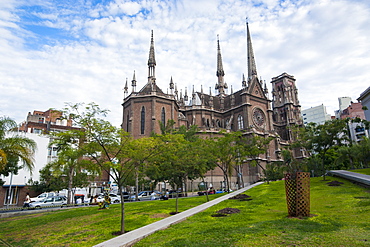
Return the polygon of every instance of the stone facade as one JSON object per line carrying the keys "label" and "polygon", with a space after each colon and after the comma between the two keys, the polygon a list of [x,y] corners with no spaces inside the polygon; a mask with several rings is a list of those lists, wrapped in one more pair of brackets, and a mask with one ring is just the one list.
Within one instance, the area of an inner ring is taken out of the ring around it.
{"label": "stone facade", "polygon": [[[171,92],[165,93],[157,86],[155,76],[155,65],[154,40],[152,32],[148,63],[148,82],[140,91],[136,91],[136,85],[135,72],[131,83],[133,91],[128,95],[128,83],[126,80],[125,91],[125,96],[123,104],[123,115],[122,128],[126,131],[131,133],[134,138],[149,136],[152,132],[160,133],[160,122],[165,123],[169,120],[174,120],[176,129],[182,125],[188,126],[197,125],[200,134],[211,136],[217,135],[220,130],[233,131],[241,131],[245,137],[253,135],[265,137],[274,137],[266,153],[259,157],[259,163],[263,168],[268,163],[281,160],[280,154],[282,146],[289,145],[292,139],[289,126],[297,124],[302,126],[302,122],[297,90],[294,77],[285,73],[272,79],[273,99],[269,99],[266,83],[258,78],[248,23],[247,25],[248,67],[248,77],[243,76],[241,83],[242,89],[234,93],[232,87],[228,96],[224,90],[229,87],[224,81],[224,74],[220,45],[217,39],[217,67],[216,71],[217,81],[215,89],[219,91],[217,95],[212,95],[211,89],[206,94],[202,87],[200,92],[195,92],[194,87],[190,96],[185,88],[184,95],[178,93],[177,87],[173,85],[172,77],[169,86]],[[251,183],[259,180],[263,173],[261,167],[250,166],[246,164],[241,168],[244,183]],[[221,170],[216,169],[206,174],[206,180],[217,188],[222,185],[223,179]],[[235,187],[236,175],[231,180]]]}

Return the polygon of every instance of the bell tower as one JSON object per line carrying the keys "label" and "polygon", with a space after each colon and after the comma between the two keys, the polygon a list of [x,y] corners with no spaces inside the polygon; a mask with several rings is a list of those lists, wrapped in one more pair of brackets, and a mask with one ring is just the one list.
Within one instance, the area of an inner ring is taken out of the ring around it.
{"label": "bell tower", "polygon": [[276,130],[282,139],[286,141],[292,141],[293,139],[291,131],[289,127],[293,125],[297,125],[301,126],[303,124],[301,114],[301,107],[299,103],[298,96],[298,89],[297,89],[294,76],[288,74],[284,72],[284,73],[276,77],[272,78],[272,102],[273,116],[274,126]]}

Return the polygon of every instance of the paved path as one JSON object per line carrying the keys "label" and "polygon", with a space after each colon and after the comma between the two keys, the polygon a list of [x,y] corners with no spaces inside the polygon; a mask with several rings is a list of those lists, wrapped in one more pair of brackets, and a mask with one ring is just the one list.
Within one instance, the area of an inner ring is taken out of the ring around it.
{"label": "paved path", "polygon": [[344,170],[332,170],[328,172],[328,173],[334,176],[342,177],[343,178],[370,186],[370,175],[368,175],[352,172]]}
{"label": "paved path", "polygon": [[221,202],[252,188],[263,183],[264,182],[259,182],[241,189],[218,198],[185,211],[156,222],[134,230],[114,238],[101,243],[94,247],[125,247],[130,246],[142,239],[150,235],[159,230],[165,229],[174,224],[178,223],[195,214],[205,210],[210,207]]}

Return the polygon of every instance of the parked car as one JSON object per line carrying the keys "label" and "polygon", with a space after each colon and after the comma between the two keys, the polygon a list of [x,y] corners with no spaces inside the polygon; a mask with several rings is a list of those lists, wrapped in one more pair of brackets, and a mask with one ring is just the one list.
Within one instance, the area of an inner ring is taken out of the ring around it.
{"label": "parked car", "polygon": [[53,207],[58,207],[58,206],[62,207],[67,205],[67,198],[64,196],[52,196],[41,200],[41,201],[36,202],[32,202],[29,204],[30,208],[36,208]]}
{"label": "parked car", "polygon": [[[121,200],[120,196],[119,196],[116,194],[110,193],[109,196],[112,204],[113,203],[121,203]],[[104,194],[101,194],[98,196],[96,201],[99,202],[103,202],[104,200]]]}
{"label": "parked car", "polygon": [[[155,194],[156,195],[152,196],[152,194],[154,192],[150,191],[140,191],[138,195],[138,199],[139,201],[144,200],[151,200],[151,198],[154,197],[154,201],[155,200],[159,199],[161,195],[160,192],[155,191],[154,190]],[[136,200],[136,195],[132,195],[134,196],[131,196],[131,200],[134,201]]]}
{"label": "parked car", "polygon": [[41,201],[47,198],[47,197],[58,196],[59,196],[59,194],[55,192],[47,192],[43,193],[39,195],[36,197],[34,197],[30,198],[31,203],[32,202],[36,202]]}
{"label": "parked car", "polygon": [[110,193],[109,196],[111,200],[111,203],[121,203],[121,197],[119,195]]}
{"label": "parked car", "polygon": [[168,197],[171,198],[176,198],[177,195],[175,194],[178,193],[178,197],[184,197],[184,193],[180,191],[175,192],[177,191],[175,190],[170,190],[168,194]]}
{"label": "parked car", "polygon": [[130,199],[130,194],[127,192],[122,192],[122,193],[124,200],[125,201],[129,201]]}

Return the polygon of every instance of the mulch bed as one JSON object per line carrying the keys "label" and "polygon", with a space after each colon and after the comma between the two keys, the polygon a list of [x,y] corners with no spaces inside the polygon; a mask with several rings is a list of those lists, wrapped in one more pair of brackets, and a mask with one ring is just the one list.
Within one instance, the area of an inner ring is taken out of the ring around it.
{"label": "mulch bed", "polygon": [[228,199],[237,199],[243,201],[248,201],[253,199],[249,198],[251,197],[245,194],[239,194],[235,196],[234,196]]}
{"label": "mulch bed", "polygon": [[212,217],[223,217],[228,215],[229,214],[240,213],[240,210],[235,208],[226,208],[222,209],[216,212],[216,214],[213,214]]}
{"label": "mulch bed", "polygon": [[345,183],[341,182],[335,180],[327,183],[329,187],[330,186],[340,186],[340,185]]}

